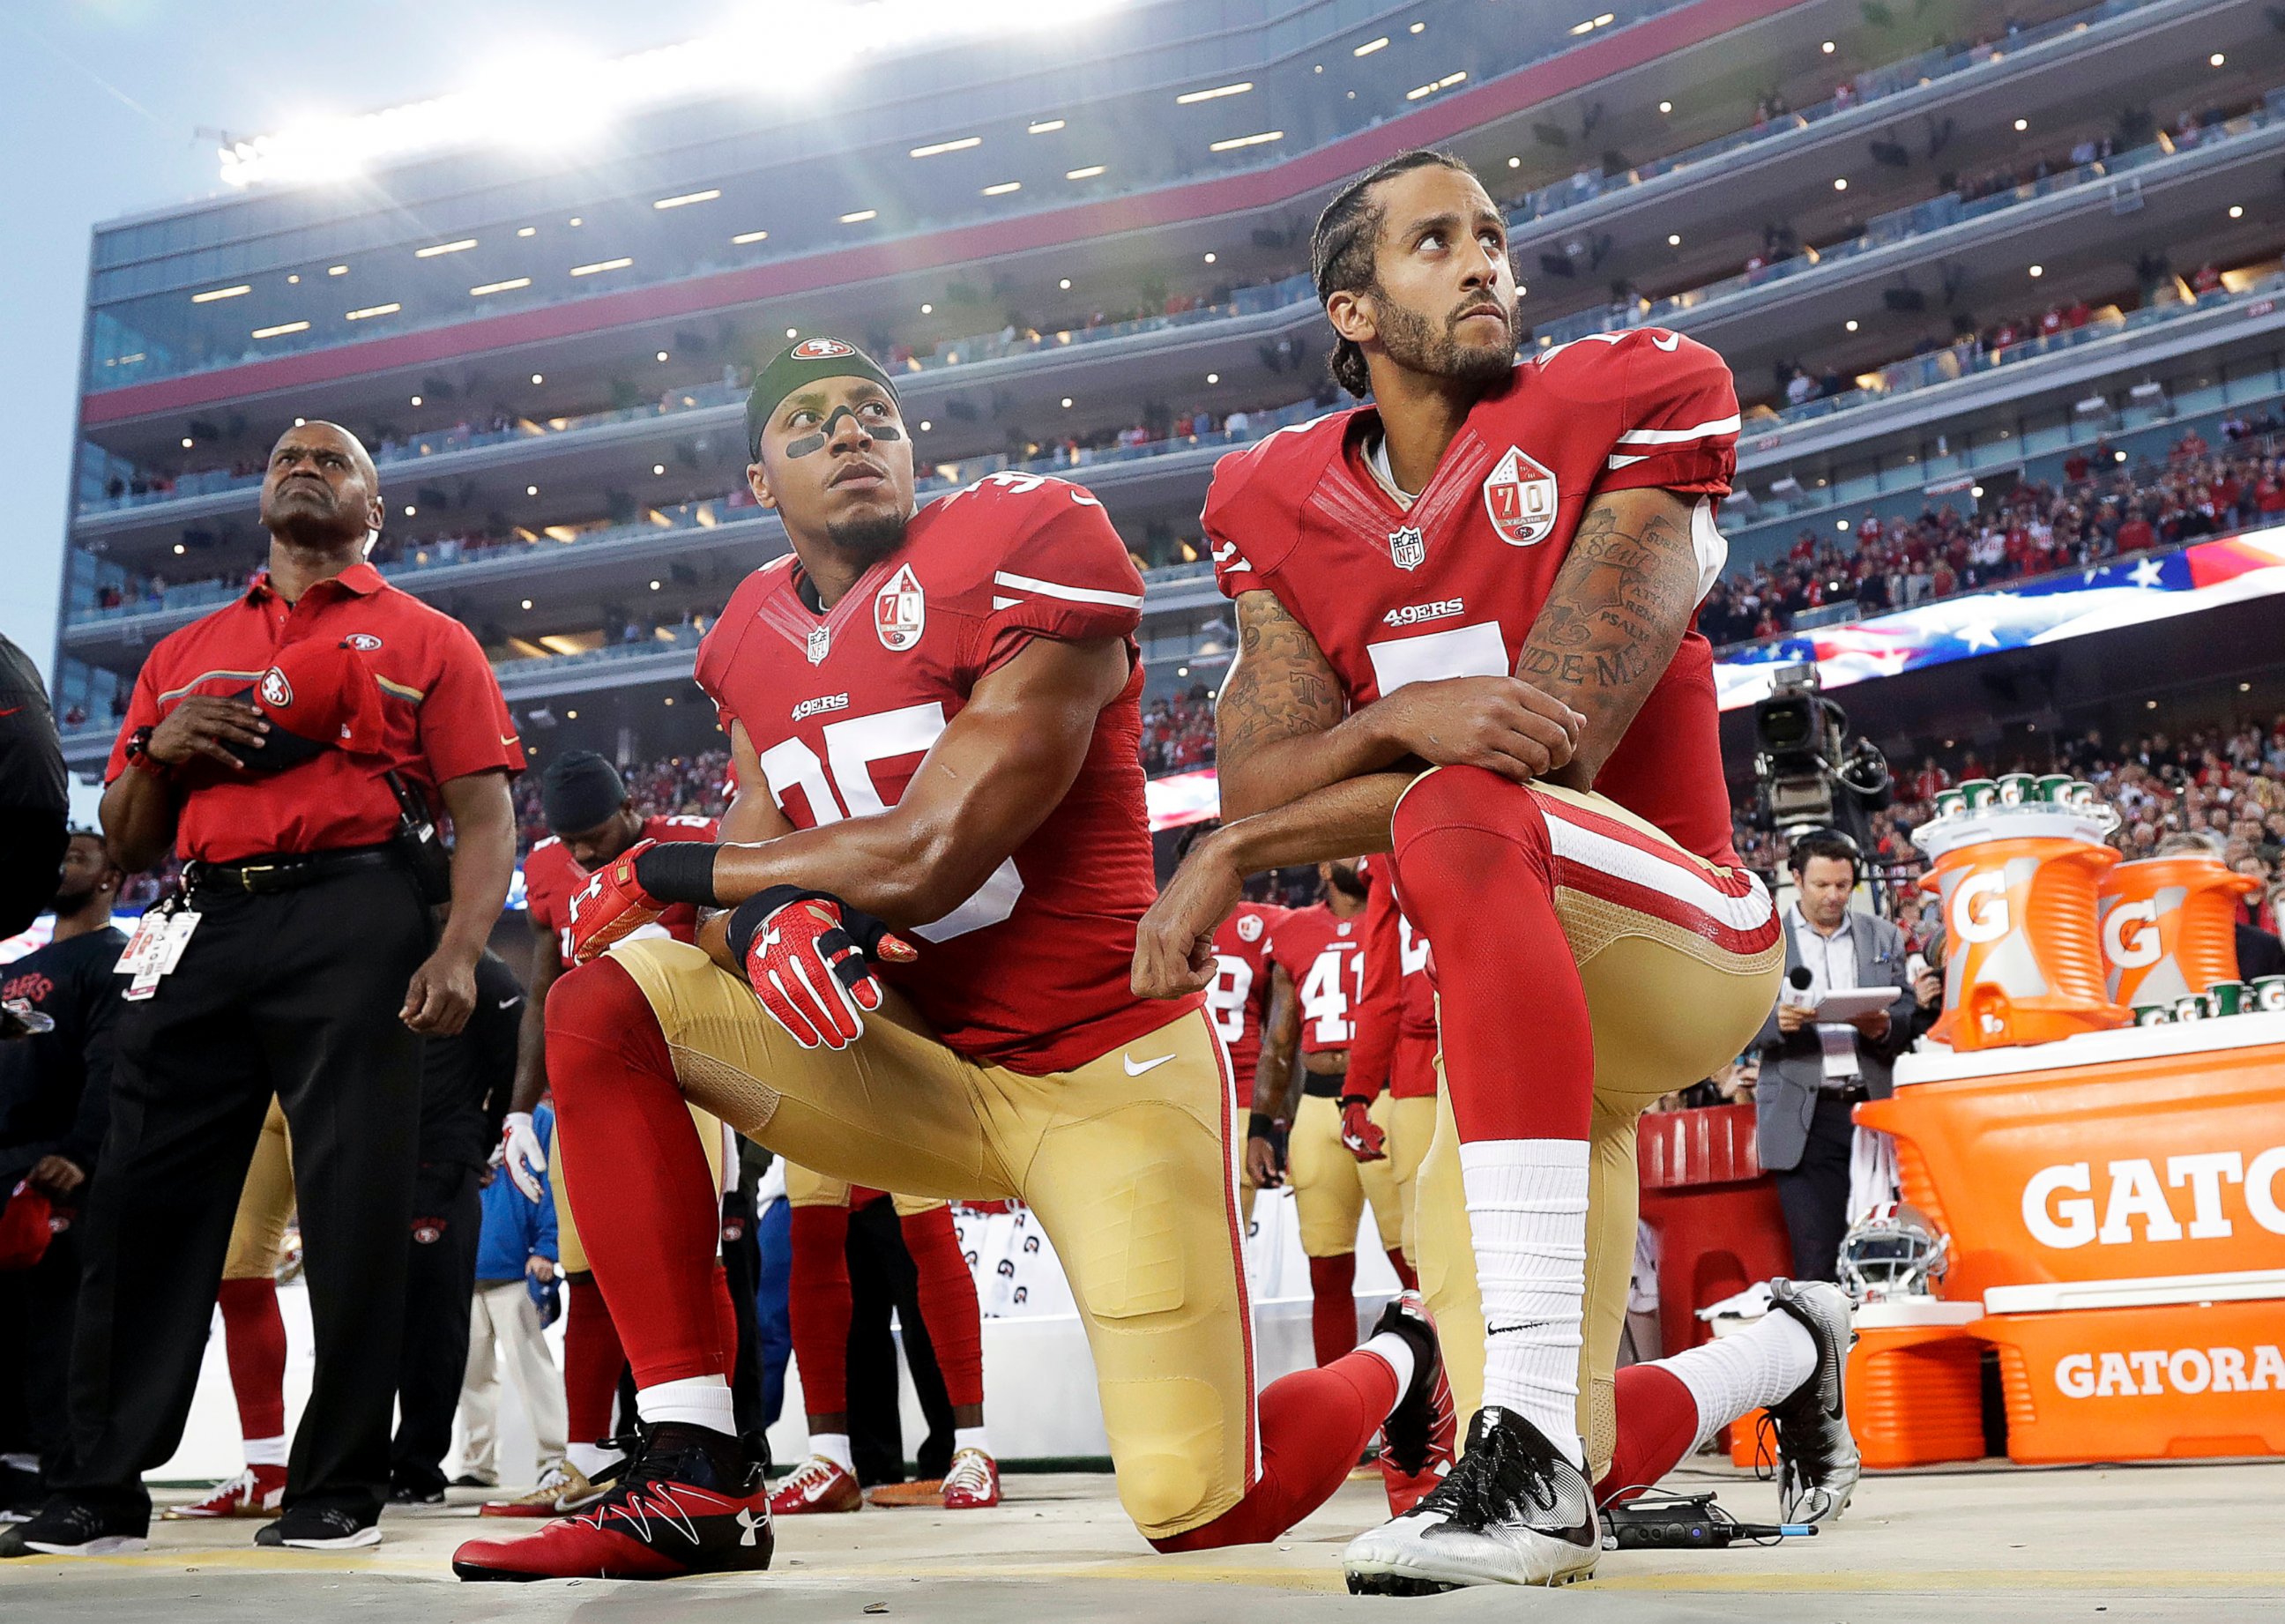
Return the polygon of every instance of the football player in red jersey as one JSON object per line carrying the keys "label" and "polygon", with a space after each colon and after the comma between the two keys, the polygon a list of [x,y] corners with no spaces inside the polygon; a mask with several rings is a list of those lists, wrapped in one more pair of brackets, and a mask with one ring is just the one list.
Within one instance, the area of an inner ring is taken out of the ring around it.
{"label": "football player in red jersey", "polygon": [[1366,973],[1364,993],[1356,1014],[1341,1105],[1346,1119],[1361,1109],[1385,1128],[1385,1150],[1402,1217],[1400,1254],[1408,1271],[1417,1269],[1416,1187],[1418,1171],[1433,1138],[1435,1123],[1437,1032],[1433,991],[1428,969],[1430,945],[1397,908],[1386,860],[1365,865],[1369,888],[1364,930]]}
{"label": "football player in red jersey", "polygon": [[1292,1124],[1283,1107],[1284,1075],[1281,1068],[1273,1082],[1276,1103],[1264,1110],[1258,1087],[1266,1019],[1269,1014],[1274,967],[1270,956],[1276,927],[1291,911],[1277,904],[1245,898],[1216,929],[1213,938],[1214,973],[1204,990],[1206,1008],[1229,1059],[1236,1099],[1252,1103],[1241,1172],[1241,1212],[1250,1236],[1253,1200],[1259,1188],[1276,1188],[1282,1181],[1286,1137]]}
{"label": "football player in red jersey", "polygon": [[[768,1148],[823,1175],[922,1196],[1022,1198],[1054,1241],[1088,1329],[1122,1503],[1162,1550],[1273,1539],[1334,1492],[1378,1426],[1424,1459],[1438,1430],[1439,1355],[1417,1298],[1399,1298],[1364,1347],[1326,1368],[1290,1374],[1255,1397],[1230,1149],[1235,1103],[1221,1047],[1195,992],[1173,1007],[1138,999],[1128,985],[1135,929],[1154,890],[1139,747],[1141,578],[1095,499],[1065,482],[1003,474],[914,512],[912,451],[888,377],[849,344],[819,337],[792,346],[762,371],[749,401],[752,491],[783,517],[794,551],[743,582],[702,646],[697,671],[729,734],[740,791],[722,826],[734,844],[648,846],[603,867],[574,907],[574,956],[618,944],[561,978],[547,1001],[549,1071],[591,1261],[627,1343],[646,1435],[643,1451],[594,1509],[522,1540],[464,1544],[453,1565],[465,1579],[656,1575],[766,1566],[771,1547],[761,1469],[734,1437],[725,1377],[729,1358],[706,1291],[717,1228],[704,1165],[681,1129],[687,1099],[705,1105]],[[677,900],[734,909],[701,930],[702,946],[622,938]]]}
{"label": "football player in red jersey", "polygon": [[[569,751],[550,761],[540,774],[541,812],[552,834],[535,843],[523,862],[527,912],[535,938],[510,1109],[505,1117],[499,1159],[519,1191],[537,1200],[547,1159],[534,1132],[532,1114],[547,1089],[544,1011],[549,988],[571,962],[569,903],[597,867],[640,843],[712,841],[716,821],[697,816],[642,813],[635,805],[615,766],[593,751]],[[613,1440],[613,1410],[625,1361],[619,1335],[587,1263],[560,1165],[551,1182],[565,1288],[564,1361],[569,1445],[564,1461],[546,1471],[532,1491],[482,1507],[485,1516],[550,1517],[580,1510],[600,1498],[623,1455]],[[686,906],[667,911],[650,930],[687,942],[696,931],[696,910]],[[718,1177],[722,1165],[720,1125],[695,1110],[692,1116]]]}
{"label": "football player in red jersey", "polygon": [[1771,898],[1731,852],[1708,647],[1691,622],[1725,551],[1712,514],[1733,466],[1738,410],[1726,366],[1708,349],[1658,328],[1598,334],[1515,361],[1519,323],[1504,220],[1466,166],[1439,153],[1407,153],[1346,186],[1318,222],[1312,262],[1337,341],[1335,377],[1375,404],[1283,431],[1221,462],[1203,515],[1221,586],[1238,604],[1241,647],[1217,707],[1224,829],[1196,848],[1139,935],[1136,987],[1174,995],[1200,979],[1204,942],[1246,872],[1351,851],[1390,851],[1397,900],[1433,943],[1448,1108],[1417,1187],[1422,1280],[1448,1333],[1455,1397],[1476,1408],[1460,1464],[1415,1510],[1355,1541],[1345,1559],[1353,1589],[1402,1591],[1478,1582],[1561,1582],[1590,1573],[1599,1547],[1596,1498],[1643,1482],[1749,1396],[1778,1418],[1793,1518],[1837,1510],[1857,1470],[1839,1404],[1847,1299],[1786,1283],[1754,1348],[1692,1352],[1611,1388],[1635,1233],[1634,1118],[1653,1098],[1701,1078],[1739,1047],[1771,1005],[1783,945]]}

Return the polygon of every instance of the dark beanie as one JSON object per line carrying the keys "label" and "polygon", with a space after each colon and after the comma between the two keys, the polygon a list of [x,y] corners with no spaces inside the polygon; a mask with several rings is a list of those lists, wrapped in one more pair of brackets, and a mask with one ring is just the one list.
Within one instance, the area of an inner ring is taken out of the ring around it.
{"label": "dark beanie", "polygon": [[758,460],[761,427],[789,394],[822,378],[857,376],[875,381],[895,400],[899,399],[893,381],[878,365],[857,347],[835,338],[821,336],[802,340],[783,349],[758,372],[747,401],[745,413],[750,455]]}
{"label": "dark beanie", "polygon": [[540,790],[543,816],[551,832],[560,836],[591,830],[609,819],[627,799],[627,790],[616,768],[603,757],[593,751],[572,751],[549,763],[542,773]]}

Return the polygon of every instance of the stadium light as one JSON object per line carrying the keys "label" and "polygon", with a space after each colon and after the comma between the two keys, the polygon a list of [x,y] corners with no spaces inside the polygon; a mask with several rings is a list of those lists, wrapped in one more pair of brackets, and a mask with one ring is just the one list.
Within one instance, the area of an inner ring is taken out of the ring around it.
{"label": "stadium light", "polygon": [[1027,133],[1036,136],[1060,130],[1067,127],[1065,119],[1055,119],[1033,122],[1027,126]]}
{"label": "stadium light", "polygon": [[252,291],[251,285],[240,284],[229,286],[204,291],[192,295],[191,302],[196,304],[207,303],[247,294]]}
{"label": "stadium light", "polygon": [[1845,331],[1854,333],[1859,330],[1859,321],[1855,318],[1850,318],[1844,324]]}
{"label": "stadium light", "polygon": [[345,320],[357,321],[397,313],[403,308],[400,302],[392,302],[386,303],[365,307],[349,310],[345,313]]}
{"label": "stadium light", "polygon": [[1068,291],[1072,286],[1069,278],[1059,279],[1059,286],[1061,290]]}
{"label": "stadium light", "polygon": [[1178,95],[1175,99],[1178,106],[1187,106],[1249,92],[1254,88],[1252,81],[1244,81],[1207,90],[1188,92]]}
{"label": "stadium light", "polygon": [[532,278],[523,277],[483,284],[472,286],[469,291],[471,295],[479,297],[531,286]]}
{"label": "stadium light", "polygon": [[537,228],[532,226],[526,226],[518,229],[516,234],[519,239],[527,239],[536,235]]}
{"label": "stadium light", "polygon": [[909,149],[908,156],[916,160],[975,148],[982,145],[982,137],[976,136],[921,145]]}
{"label": "stadium light", "polygon": [[1670,100],[1661,100],[1658,105],[1658,111],[1662,114],[1670,114],[1673,109],[1673,106]]}
{"label": "stadium light", "polygon": [[845,224],[860,224],[871,221],[877,217],[877,209],[867,208],[844,213],[838,216],[839,223]]}
{"label": "stadium light", "polygon": [[1066,180],[1082,180],[1098,177],[1105,173],[1107,165],[1096,164],[1066,171],[1065,176]]}
{"label": "stadium light", "polygon": [[569,274],[574,277],[583,277],[624,268],[632,265],[633,262],[631,256],[621,256],[611,259],[578,265],[570,268]]}
{"label": "stadium light", "polygon": [[2020,134],[2028,130],[2028,119],[2020,117],[2014,121],[2013,129]]}
{"label": "stadium light", "polygon": [[1017,180],[992,184],[981,189],[981,196],[999,196],[1009,194],[1021,189],[1021,183]]}
{"label": "stadium light", "polygon": [[711,188],[656,200],[651,204],[655,210],[665,210],[717,200],[722,195],[719,188]]}
{"label": "stadium light", "polygon": [[478,239],[471,238],[423,247],[415,250],[415,257],[426,259],[472,249],[478,245]]}
{"label": "stadium light", "polygon": [[305,331],[310,328],[310,323],[306,320],[294,322],[253,329],[251,336],[259,341]]}
{"label": "stadium light", "polygon": [[2242,218],[2244,211],[2242,205],[2232,205],[2228,211],[2228,217],[2233,220]]}
{"label": "stadium light", "polygon": [[346,263],[328,266],[327,271],[328,277],[335,277],[346,275],[349,270]]}
{"label": "stadium light", "polygon": [[1285,132],[1281,129],[1268,131],[1210,143],[1210,152],[1219,153],[1276,142],[1283,139]]}
{"label": "stadium light", "polygon": [[420,407],[424,404],[423,396],[419,395],[410,396],[410,404],[414,407]]}
{"label": "stadium light", "polygon": [[193,449],[195,443],[192,436],[183,436],[180,442],[181,447],[185,450]]}
{"label": "stadium light", "polygon": [[761,241],[766,239],[770,234],[765,230],[734,234],[730,240],[733,245],[742,246]]}
{"label": "stadium light", "polygon": [[1391,43],[1390,36],[1383,35],[1361,44],[1353,50],[1353,57],[1362,58],[1378,51],[1386,47]]}

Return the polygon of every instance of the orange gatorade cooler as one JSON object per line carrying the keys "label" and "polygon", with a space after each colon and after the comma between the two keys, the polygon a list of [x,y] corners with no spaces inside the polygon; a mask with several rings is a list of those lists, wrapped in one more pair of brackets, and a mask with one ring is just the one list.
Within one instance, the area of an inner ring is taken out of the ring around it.
{"label": "orange gatorade cooler", "polygon": [[[1993,1298],[2026,1312],[1994,1312],[1968,1329],[1998,1345],[2006,1408],[2010,1459],[2039,1463],[2220,1455],[2285,1455],[2285,1295],[2201,1300],[2193,1293],[2114,1291],[2108,1298],[2122,1306],[2038,1309],[2040,1303],[2102,1300],[2100,1294],[2028,1287]],[[2271,1293],[2285,1293],[2285,1276],[2269,1285]]]}
{"label": "orange gatorade cooler", "polygon": [[2234,931],[2237,900],[2259,888],[2257,878],[2232,872],[2216,854],[2185,854],[2121,863],[2102,875],[2098,886],[2100,942],[2109,1000],[2130,1009],[2148,1004],[2168,1004],[2240,977]]}
{"label": "orange gatorade cooler", "polygon": [[1848,1417],[1866,1468],[1889,1469],[1980,1459],[1985,1455],[1982,1399],[1983,1342],[1965,1328],[1983,1315],[1982,1304],[1918,1296],[1863,1304],[1855,1314],[1857,1342],[1849,1353],[1844,1381]]}
{"label": "orange gatorade cooler", "polygon": [[2097,938],[2097,885],[2103,872],[2121,859],[2102,840],[2104,824],[2094,811],[2035,803],[1938,818],[1912,836],[1936,866],[1919,883],[1939,895],[1950,945],[1945,966],[1944,1010],[1929,1036],[1958,1051],[2044,1043],[2078,1033],[2126,1025],[2132,1011],[2113,1001],[2107,989]]}

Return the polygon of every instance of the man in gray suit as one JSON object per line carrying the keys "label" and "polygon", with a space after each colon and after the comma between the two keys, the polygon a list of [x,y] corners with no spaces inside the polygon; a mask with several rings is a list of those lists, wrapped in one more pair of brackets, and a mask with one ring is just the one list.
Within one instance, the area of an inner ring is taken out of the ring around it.
{"label": "man in gray suit", "polygon": [[[1895,924],[1848,907],[1857,875],[1858,849],[1846,836],[1818,830],[1794,840],[1788,859],[1799,895],[1786,912],[1786,972],[1779,1000],[1755,1040],[1763,1061],[1756,1090],[1757,1146],[1762,1165],[1775,1175],[1790,1238],[1794,1278],[1835,1281],[1837,1255],[1848,1225],[1854,1104],[1890,1094],[1892,1061],[1925,1031],[1942,984],[1925,973],[1916,988],[1910,976],[1903,937]],[[1818,1024],[1811,1014],[1831,992],[1893,986],[1897,1001],[1840,1023]]]}

